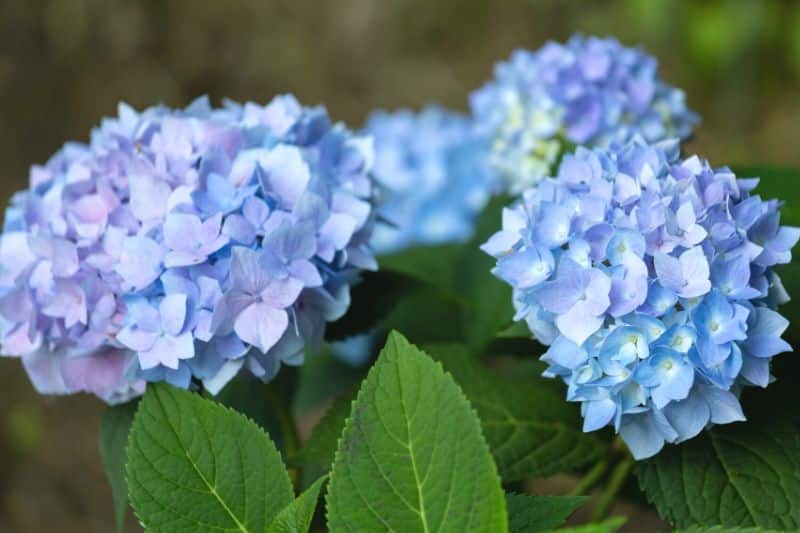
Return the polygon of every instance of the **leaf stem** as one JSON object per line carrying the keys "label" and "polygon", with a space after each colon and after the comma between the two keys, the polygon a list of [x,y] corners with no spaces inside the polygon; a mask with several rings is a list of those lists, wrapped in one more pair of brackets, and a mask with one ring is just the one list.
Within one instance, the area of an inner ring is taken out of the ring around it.
{"label": "leaf stem", "polygon": [[[300,448],[300,441],[295,421],[290,409],[288,401],[283,396],[274,384],[267,384],[265,388],[266,399],[280,427],[284,450],[284,458],[290,458],[296,454]],[[300,473],[298,468],[288,468],[288,473],[294,487],[299,487]]]}
{"label": "leaf stem", "polygon": [[619,492],[631,473],[634,463],[633,458],[627,457],[616,464],[611,474],[609,481],[604,490],[600,500],[595,508],[591,518],[592,523],[601,520],[607,516],[613,505]]}
{"label": "leaf stem", "polygon": [[609,460],[606,458],[602,458],[597,462],[569,493],[570,496],[575,496],[584,495],[590,491],[595,486],[605,473],[609,466]]}

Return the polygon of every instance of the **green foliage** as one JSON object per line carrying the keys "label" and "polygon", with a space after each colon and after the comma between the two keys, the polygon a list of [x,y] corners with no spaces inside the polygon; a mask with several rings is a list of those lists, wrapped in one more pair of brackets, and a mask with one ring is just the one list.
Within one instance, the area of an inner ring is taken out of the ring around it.
{"label": "green foliage", "polygon": [[490,274],[494,260],[480,250],[480,245],[501,226],[501,210],[511,201],[506,197],[494,197],[477,222],[474,237],[468,242],[457,245],[422,246],[410,248],[380,259],[381,271],[388,275],[402,276],[407,280],[406,291],[399,293],[387,292],[385,299],[397,297],[393,310],[381,321],[384,328],[403,331],[412,341],[422,343],[452,341],[463,341],[476,353],[486,346],[499,332],[512,324],[511,288]]}
{"label": "green foliage", "polygon": [[308,441],[295,460],[307,466],[314,466],[325,470],[329,470],[335,456],[339,438],[341,434],[351,410],[351,404],[355,397],[355,391],[350,394],[346,394],[336,399],[323,417],[314,428]]}
{"label": "green foliage", "polygon": [[626,523],[627,519],[621,516],[613,517],[601,522],[583,525],[574,527],[566,528],[559,530],[560,533],[614,533]]}
{"label": "green foliage", "polygon": [[522,494],[506,494],[506,503],[509,520],[509,533],[533,533],[549,531],[562,525],[571,514],[589,499],[581,496],[574,497],[564,496],[541,496]]}
{"label": "green foliage", "polygon": [[378,326],[396,304],[411,292],[419,287],[419,282],[406,275],[382,268],[379,272],[366,272],[361,275],[361,281],[353,287],[351,294],[351,306],[343,317],[327,326],[325,334],[327,340],[342,340],[352,336],[360,334]]}
{"label": "green foliage", "polygon": [[680,530],[675,533],[777,533],[776,530],[769,529],[765,529],[758,527],[744,527],[746,528],[735,527],[713,526],[714,527],[696,526],[693,526]]}
{"label": "green foliage", "polygon": [[117,531],[123,531],[128,504],[128,490],[125,475],[125,466],[126,458],[125,449],[138,402],[134,401],[119,405],[107,407],[101,418],[98,443],[100,455],[112,492],[116,525]]}
{"label": "green foliage", "polygon": [[283,509],[268,528],[268,533],[304,533],[309,531],[314,514],[316,509],[320,491],[328,476],[323,476],[316,481],[305,491],[292,502]]}
{"label": "green foliage", "polygon": [[729,425],[714,428],[679,446],[667,446],[658,455],[638,465],[637,472],[642,488],[662,516],[677,527],[688,527],[692,525],[756,526],[785,530],[797,530],[800,526],[800,450],[800,433],[795,422],[775,417],[775,419],[755,426],[750,423]]}
{"label": "green foliage", "polygon": [[344,530],[371,531],[383,530],[414,531],[507,531],[505,501],[496,469],[481,433],[478,420],[460,389],[441,367],[397,333],[392,333],[381,355],[364,382],[354,404],[337,451],[327,497],[328,524],[333,532]]}
{"label": "green foliage", "polygon": [[257,425],[242,415],[192,393],[162,384],[151,384],[141,402],[132,426],[128,447],[127,479],[132,506],[146,529],[157,531],[184,532],[220,529],[247,532],[264,531],[281,510],[293,501],[291,483],[276,448]]}
{"label": "green foliage", "polygon": [[544,476],[578,468],[598,458],[605,451],[605,445],[596,435],[582,433],[577,406],[565,402],[563,384],[535,376],[525,376],[523,380],[499,376],[468,355],[468,350],[463,346],[451,344],[429,346],[428,351],[455,377],[479,415],[484,432],[504,481],[515,481],[527,476]]}
{"label": "green foliage", "polygon": [[255,379],[242,378],[233,380],[222,389],[217,396],[209,398],[242,414],[258,424],[270,437],[280,450],[283,446],[283,437],[279,423],[274,414],[268,407],[266,389],[266,385],[259,380]]}

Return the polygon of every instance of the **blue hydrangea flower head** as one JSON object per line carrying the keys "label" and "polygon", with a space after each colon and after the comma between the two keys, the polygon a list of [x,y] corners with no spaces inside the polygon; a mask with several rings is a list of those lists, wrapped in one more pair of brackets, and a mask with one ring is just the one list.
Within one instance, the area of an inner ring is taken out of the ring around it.
{"label": "blue hydrangea flower head", "polygon": [[140,394],[148,381],[165,381],[188,388],[194,379],[214,393],[238,373],[246,371],[268,381],[282,364],[301,365],[305,346],[321,342],[326,322],[339,318],[349,306],[349,288],[359,270],[377,266],[368,245],[373,225],[372,147],[367,140],[330,121],[323,108],[304,108],[291,96],[279,96],[267,105],[229,103],[215,110],[202,98],[181,111],[158,106],[139,112],[121,104],[118,117],[105,119],[92,134],[90,144],[68,143],[44,165],[31,168],[30,188],[13,196],[0,242],[0,337],[4,354],[21,358],[35,387],[42,393],[65,394],[86,390],[113,404]]}
{"label": "blue hydrangea flower head", "polygon": [[606,147],[612,142],[624,142],[636,134],[651,142],[672,138],[687,138],[698,118],[686,105],[683,92],[664,83],[658,76],[657,60],[638,49],[625,47],[613,38],[603,39],[576,35],[565,44],[549,42],[535,52],[516,50],[508,61],[496,65],[493,79],[471,95],[471,106],[478,128],[491,139],[490,166],[501,178],[509,192],[515,194],[539,182],[543,177],[551,174],[558,159],[571,146]]}
{"label": "blue hydrangea flower head", "polygon": [[638,138],[606,149],[580,148],[564,157],[556,176],[546,178],[503,212],[503,227],[482,248],[498,260],[493,273],[512,286],[517,320],[524,319],[537,339],[549,346],[542,358],[549,366],[544,375],[561,378],[567,385],[567,400],[581,403],[585,432],[612,425],[638,459],[656,454],[666,442],[680,442],[694,437],[707,426],[745,420],[738,398],[743,387],[769,385],[771,357],[792,349],[781,337],[789,324],[776,307],[789,299],[773,267],[791,261],[791,250],[800,237],[800,229],[780,225],[779,201],[763,199],[752,191],[759,180],[738,178],[727,167],[715,168],[696,156],[680,160],[675,141],[652,144]]}
{"label": "blue hydrangea flower head", "polygon": [[476,219],[488,200],[492,187],[486,162],[487,145],[476,133],[468,117],[436,107],[428,107],[418,113],[403,110],[392,113],[379,111],[372,114],[365,127],[365,132],[373,137],[375,150],[374,174],[376,181],[382,188],[382,199],[378,215],[388,223],[376,225],[372,243],[377,253],[389,253],[414,244],[437,244],[467,240],[472,234]]}

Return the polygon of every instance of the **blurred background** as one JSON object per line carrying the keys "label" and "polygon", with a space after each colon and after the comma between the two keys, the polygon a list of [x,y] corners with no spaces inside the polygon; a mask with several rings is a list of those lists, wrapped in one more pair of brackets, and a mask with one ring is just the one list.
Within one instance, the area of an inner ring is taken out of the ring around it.
{"label": "blurred background", "polygon": [[[576,2],[548,0],[266,0],[262,1],[158,0],[0,0],[0,195],[4,204],[13,191],[26,186],[29,165],[43,162],[67,140],[87,140],[89,130],[102,116],[115,113],[119,99],[141,108],[158,102],[179,107],[206,93],[217,103],[224,97],[265,102],[277,93],[292,92],[305,104],[325,103],[333,117],[358,128],[372,108],[417,107],[433,100],[465,111],[468,93],[491,76],[492,65],[518,47],[537,48],[548,39],[564,40],[575,32],[615,36],[628,45],[639,44],[660,59],[662,78],[687,91],[689,105],[704,118],[690,149],[708,156],[714,165],[760,163],[800,167],[800,1],[731,1],[639,0]],[[42,398],[35,395],[17,360],[0,359],[0,530],[19,532],[57,531],[104,532],[113,528],[111,499],[96,450],[96,430],[102,407],[93,397]]]}

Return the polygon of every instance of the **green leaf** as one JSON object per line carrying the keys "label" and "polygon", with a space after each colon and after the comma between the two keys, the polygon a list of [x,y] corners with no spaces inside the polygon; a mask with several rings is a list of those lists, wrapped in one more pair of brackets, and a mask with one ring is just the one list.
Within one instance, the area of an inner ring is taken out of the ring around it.
{"label": "green leaf", "polygon": [[503,195],[493,198],[484,210],[476,225],[476,231],[473,239],[464,246],[458,258],[457,285],[458,292],[466,299],[469,305],[465,308],[463,318],[465,326],[465,339],[474,352],[478,352],[495,337],[498,332],[511,326],[514,313],[512,302],[512,291],[509,285],[495,277],[491,272],[496,263],[495,259],[481,250],[480,246],[502,226],[502,209],[512,201]]}
{"label": "green leaf", "polygon": [[409,294],[408,297],[399,302],[383,323],[385,330],[392,330],[403,331],[411,341],[421,344],[431,342],[457,341],[463,338],[462,314],[464,307],[453,300],[434,290],[426,289],[419,289]]}
{"label": "green leaf", "polygon": [[328,476],[323,476],[313,483],[311,486],[280,512],[267,531],[270,533],[305,533],[309,531],[317,505],[320,491]]}
{"label": "green leaf", "polygon": [[198,395],[163,384],[150,384],[132,425],[128,448],[127,478],[132,506],[146,529],[156,531],[185,532],[223,530],[246,532],[264,531],[281,510],[293,501],[291,483],[275,446],[255,423],[238,413]]}
{"label": "green leaf", "polygon": [[293,399],[293,409],[299,419],[310,412],[317,413],[322,409],[333,399],[343,394],[350,394],[354,396],[354,391],[366,375],[366,369],[360,367],[356,368],[342,361],[333,354],[330,347],[326,345],[318,354],[307,354],[303,365],[298,368],[299,376],[297,387]]}
{"label": "green leaf", "polygon": [[283,438],[279,422],[268,405],[266,390],[266,385],[262,381],[248,377],[238,377],[232,380],[216,395],[208,398],[234,410],[244,415],[256,423],[264,430],[279,449],[283,448]]}
{"label": "green leaf", "polygon": [[580,496],[575,497],[563,496],[543,496],[523,494],[506,494],[506,502],[509,519],[509,533],[532,533],[549,531],[562,525],[573,512],[586,502],[589,498]]}
{"label": "green leaf", "polygon": [[606,446],[596,435],[583,433],[577,406],[566,401],[563,384],[548,379],[526,375],[521,379],[500,376],[471,357],[465,347],[453,344],[429,345],[428,352],[443,364],[461,386],[478,413],[484,432],[504,481],[516,481],[528,476],[543,476],[578,468],[595,460],[605,451]]}
{"label": "green leaf", "polygon": [[382,271],[375,272],[365,272],[361,274],[361,280],[351,289],[351,304],[346,314],[338,320],[326,326],[325,336],[326,340],[340,340],[363,333],[377,326],[388,313],[413,290],[418,287],[420,282],[405,275],[390,271]]}
{"label": "green leaf", "polygon": [[498,475],[474,412],[453,379],[437,364],[394,331],[362,386],[345,427],[336,455],[327,497],[327,512],[329,527],[335,533],[339,531],[507,531],[505,501]]}
{"label": "green leaf", "polygon": [[626,517],[620,516],[609,518],[602,522],[567,528],[558,530],[558,533],[613,533],[623,526],[627,520]]}
{"label": "green leaf", "polygon": [[736,527],[756,526],[785,530],[797,530],[800,526],[800,433],[797,422],[774,416],[775,410],[764,414],[769,420],[716,427],[689,441],[677,446],[667,446],[653,458],[639,464],[636,471],[642,488],[663,518],[679,528],[695,525]]}
{"label": "green leaf", "polygon": [[458,258],[462,251],[461,245],[445,244],[447,245],[423,246],[411,247],[399,252],[381,257],[379,261],[381,271],[395,272],[426,283],[439,290],[452,295],[455,290],[455,284],[454,272]]}
{"label": "green leaf", "polygon": [[138,402],[132,401],[125,404],[107,407],[101,418],[99,432],[99,452],[112,492],[114,507],[116,527],[119,532],[124,530],[125,517],[128,506],[128,490],[125,475],[125,466],[126,458],[125,449]]}

